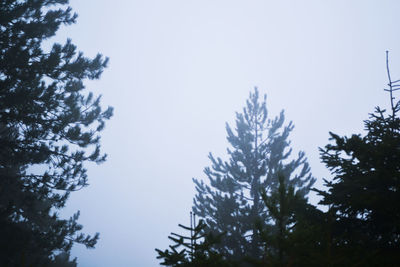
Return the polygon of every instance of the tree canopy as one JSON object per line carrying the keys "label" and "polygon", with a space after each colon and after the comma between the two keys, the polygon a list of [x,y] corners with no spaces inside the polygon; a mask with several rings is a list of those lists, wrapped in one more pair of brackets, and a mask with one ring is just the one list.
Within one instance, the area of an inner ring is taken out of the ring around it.
{"label": "tree canopy", "polygon": [[196,186],[197,193],[194,200],[193,212],[205,220],[209,231],[225,234],[218,248],[219,253],[229,258],[238,259],[246,257],[261,258],[264,253],[263,246],[258,233],[256,222],[261,221],[268,224],[271,215],[261,197],[261,189],[268,194],[277,191],[279,187],[278,174],[282,174],[287,184],[293,187],[298,195],[304,198],[309,191],[315,180],[311,175],[309,166],[303,152],[299,152],[296,158],[291,156],[292,151],[288,137],[293,128],[292,122],[284,126],[284,115],[283,111],[273,119],[269,119],[266,104],[266,95],[261,101],[256,87],[254,91],[250,94],[242,113],[236,113],[236,127],[234,131],[227,123],[227,139],[231,146],[228,150],[229,160],[225,161],[210,154],[211,167],[206,167],[204,171],[210,183],[197,179],[193,179]]}
{"label": "tree canopy", "polygon": [[[105,123],[112,115],[112,108],[103,109],[100,105],[100,96],[95,97],[91,92],[86,91],[83,81],[87,79],[98,79],[107,65],[108,59],[98,54],[94,59],[86,58],[69,39],[65,44],[54,43],[49,51],[43,50],[43,42],[54,36],[60,26],[75,23],[77,16],[68,5],[69,0],[5,0],[0,3],[0,193],[0,265],[28,265],[43,266],[60,263],[63,258],[67,265],[69,252],[74,242],[82,243],[88,247],[94,247],[98,238],[98,234],[91,236],[81,233],[82,226],[77,222],[79,211],[69,219],[61,219],[57,211],[64,207],[70,193],[88,185],[85,162],[103,163],[107,155],[100,153],[100,132],[104,127]],[[74,260],[69,263],[74,265]]]}
{"label": "tree canopy", "polygon": [[395,92],[400,89],[400,80],[392,81],[387,57],[388,88],[384,90],[389,93],[390,109],[386,110],[379,107],[364,121],[365,133],[342,137],[331,132],[330,143],[320,149],[322,161],[332,173],[333,179],[325,179],[326,190],[312,188],[321,195],[322,199],[319,204],[327,206],[326,212],[307,202],[307,194],[314,181],[303,153],[301,151],[296,159],[289,160],[291,150],[287,138],[293,127],[291,122],[285,127],[283,114],[272,120],[268,120],[265,99],[260,103],[257,89],[251,94],[242,113],[236,114],[236,129],[232,130],[227,124],[228,140],[232,147],[228,149],[229,160],[225,161],[210,154],[211,166],[204,169],[209,183],[194,178],[197,192],[194,201],[193,211],[205,221],[203,233],[220,233],[219,242],[213,244],[212,252],[220,259],[231,266],[400,266],[400,172],[400,119],[398,115],[400,108],[400,101],[395,98]]}
{"label": "tree canopy", "polygon": [[350,137],[344,137],[331,133],[332,143],[321,149],[321,159],[331,171],[334,177],[331,181],[325,181],[328,191],[317,190],[323,197],[321,204],[329,206],[330,213],[334,216],[334,222],[331,229],[332,233],[332,252],[335,256],[335,264],[339,266],[347,265],[351,263],[357,263],[364,266],[394,266],[400,264],[400,208],[399,204],[400,196],[400,121],[398,114],[400,107],[400,101],[395,102],[394,93],[400,86],[398,81],[391,81],[387,57],[388,89],[391,107],[389,111],[377,107],[368,120],[364,121],[366,135],[354,134]]}
{"label": "tree canopy", "polygon": [[191,212],[191,226],[189,227],[179,224],[182,229],[190,232],[190,236],[186,236],[174,233],[172,233],[168,238],[174,242],[174,245],[170,245],[168,249],[163,251],[157,248],[156,250],[158,254],[157,259],[163,260],[160,265],[173,266],[175,267],[180,266],[182,267],[187,266],[195,266],[202,267],[200,266],[230,267],[239,266],[235,263],[227,260],[215,250],[215,245],[219,243],[223,235],[224,234],[215,235],[209,232],[207,233],[204,232],[206,225],[202,219],[196,225],[196,215]]}

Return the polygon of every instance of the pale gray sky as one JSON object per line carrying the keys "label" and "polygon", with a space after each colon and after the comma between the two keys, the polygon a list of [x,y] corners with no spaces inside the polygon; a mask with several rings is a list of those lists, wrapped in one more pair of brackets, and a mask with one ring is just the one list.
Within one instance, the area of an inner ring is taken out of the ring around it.
{"label": "pale gray sky", "polygon": [[395,78],[400,78],[400,38],[398,33],[400,1],[332,0],[319,1],[217,0],[145,0],[85,1],[71,0],[71,6],[79,15],[77,24],[62,29],[54,40],[65,40],[68,36],[88,56],[94,56],[98,51],[110,57],[110,65],[99,81],[86,83],[89,90],[103,94],[103,104],[115,106],[115,115],[107,125],[102,138],[103,150],[110,155],[106,164],[89,166],[89,187],[72,195],[64,214],[69,215],[79,209],[85,233],[101,232],[100,240],[95,250],[88,250],[81,246],[75,245],[72,254],[78,258],[79,266],[89,267],[124,266],[159,266],[154,248],[165,249],[170,243],[167,237],[170,232],[178,230],[177,223],[188,224],[194,189],[192,177],[205,178],[201,171],[209,164],[207,153],[223,157],[227,148],[225,122],[233,122],[235,112],[241,110],[250,91],[256,85],[262,93],[267,93],[270,114],[275,115],[285,108],[287,121],[292,120],[296,126],[291,138],[294,150],[305,150],[319,186],[323,177],[329,178],[329,173],[319,161],[318,147],[327,144],[329,130],[341,134],[359,133],[363,127],[362,122],[377,105],[388,107],[388,98],[382,90],[386,83],[385,50],[391,50],[392,73]]}

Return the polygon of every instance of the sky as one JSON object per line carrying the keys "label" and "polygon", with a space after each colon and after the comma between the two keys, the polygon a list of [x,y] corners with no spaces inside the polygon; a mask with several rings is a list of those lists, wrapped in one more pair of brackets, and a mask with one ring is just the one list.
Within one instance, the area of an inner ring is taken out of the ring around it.
{"label": "sky", "polygon": [[[75,244],[71,254],[78,259],[78,266],[90,267],[121,266],[159,266],[154,248],[166,249],[170,243],[167,237],[171,232],[179,232],[178,223],[189,225],[189,216],[195,191],[192,177],[206,179],[202,169],[210,164],[207,156],[209,152],[226,159],[227,146],[225,124],[234,122],[235,112],[241,111],[251,90],[257,86],[261,94],[267,94],[267,105],[270,115],[275,116],[284,108],[287,121],[293,121],[295,128],[290,137],[294,151],[304,150],[317,181],[316,188],[322,188],[322,178],[332,178],[319,159],[318,147],[324,147],[329,141],[329,130],[344,136],[363,132],[363,122],[376,106],[389,107],[389,98],[383,90],[387,82],[384,52],[389,49],[392,77],[396,79],[400,78],[400,37],[398,33],[400,2],[385,0],[378,1],[358,0],[293,1],[247,0],[145,0],[85,1],[71,0],[70,5],[79,16],[76,24],[61,29],[51,41],[64,42],[69,37],[87,57],[93,57],[99,52],[110,58],[110,63],[99,81],[86,81],[87,90],[102,95],[102,104],[113,106],[115,112],[102,134],[102,150],[108,154],[107,163],[87,165],[90,186],[71,195],[63,214],[66,218],[80,209],[81,215],[79,222],[84,226],[83,233],[100,232],[100,239],[94,251]],[[317,204],[318,198],[311,194],[310,202]]]}

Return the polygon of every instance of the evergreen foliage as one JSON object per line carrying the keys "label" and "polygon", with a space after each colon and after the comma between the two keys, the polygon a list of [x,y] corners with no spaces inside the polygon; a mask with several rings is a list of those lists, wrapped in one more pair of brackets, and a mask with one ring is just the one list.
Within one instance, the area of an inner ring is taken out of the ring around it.
{"label": "evergreen foliage", "polygon": [[[157,249],[156,250],[158,254],[157,259],[162,259],[163,261],[160,265],[173,266],[173,267],[180,266],[182,267],[187,266],[196,266],[200,267],[204,266],[227,267],[236,266],[235,264],[226,260],[212,248],[219,242],[223,235],[223,234],[216,236],[211,233],[203,233],[206,226],[203,220],[200,220],[196,226],[195,220],[191,228],[180,224],[179,225],[183,230],[190,231],[190,236],[185,236],[173,233],[168,238],[174,242],[174,245],[170,245],[169,248],[164,251]],[[194,214],[193,218],[195,218]]]}
{"label": "evergreen foliage", "polygon": [[350,137],[330,133],[332,142],[321,149],[321,159],[331,171],[334,177],[331,181],[325,180],[327,191],[315,189],[323,198],[320,203],[329,207],[326,213],[307,203],[306,195],[314,180],[310,173],[302,152],[297,159],[287,162],[290,154],[289,144],[286,140],[292,128],[291,124],[283,128],[283,114],[271,121],[266,119],[267,115],[265,101],[259,103],[257,90],[251,94],[243,113],[237,114],[235,133],[227,124],[228,140],[233,147],[227,151],[231,159],[226,162],[209,154],[212,165],[204,170],[211,184],[194,179],[197,191],[193,208],[205,221],[204,229],[199,229],[199,233],[224,233],[219,243],[215,243],[213,251],[224,259],[241,266],[400,266],[400,119],[398,115],[400,108],[400,101],[395,101],[394,92],[400,89],[400,80],[392,81],[387,57],[388,89],[390,96],[390,112],[378,107],[365,123],[365,134],[355,134]]}
{"label": "evergreen foliage", "polygon": [[259,226],[262,239],[265,243],[264,259],[267,264],[283,266],[287,264],[289,260],[287,253],[288,248],[290,245],[288,242],[289,236],[295,226],[295,212],[296,204],[302,200],[302,196],[295,192],[293,186],[287,186],[285,183],[285,178],[283,174],[278,174],[278,184],[279,182],[278,190],[273,192],[268,196],[266,192],[262,191],[261,196],[266,206],[272,222],[263,229],[263,224],[261,221]]}
{"label": "evergreen foliage", "polygon": [[400,266],[400,260],[400,124],[400,119],[398,115],[400,108],[400,101],[395,102],[393,94],[400,86],[399,81],[391,81],[388,63],[387,66],[389,82],[387,90],[390,94],[391,111],[387,112],[377,106],[374,113],[370,114],[370,118],[364,122],[366,135],[355,134],[350,137],[341,137],[331,132],[332,143],[321,149],[321,159],[331,171],[334,176],[333,181],[325,181],[328,191],[318,191],[323,197],[321,204],[327,205],[334,219],[331,227],[332,239],[332,256],[334,260],[331,265],[338,266],[345,266],[356,263],[360,266]]}
{"label": "evergreen foliage", "polygon": [[305,197],[315,180],[310,173],[310,169],[303,152],[300,152],[296,158],[292,159],[291,154],[290,143],[287,139],[293,128],[292,122],[284,126],[284,115],[283,111],[274,119],[269,119],[266,104],[266,96],[260,101],[257,88],[252,92],[242,113],[236,113],[236,129],[232,130],[228,123],[226,127],[228,135],[227,139],[232,147],[228,149],[229,160],[225,161],[210,154],[211,167],[206,167],[204,171],[209,180],[209,184],[193,178],[197,192],[195,197],[193,211],[206,221],[207,230],[216,233],[227,233],[217,247],[218,252],[230,259],[238,260],[248,257],[259,259],[264,255],[263,246],[258,233],[256,222],[260,221],[266,223],[270,222],[271,216],[263,201],[260,193],[262,189],[268,194],[277,191],[279,187],[278,174],[281,173],[285,179],[285,183],[293,187],[299,196]]}
{"label": "evergreen foliage", "polygon": [[324,214],[313,206],[307,203],[307,199],[292,187],[286,183],[287,179],[282,174],[278,174],[278,190],[272,192],[268,195],[263,189],[261,195],[270,216],[269,224],[258,220],[257,226],[260,232],[261,239],[265,247],[262,259],[249,259],[253,266],[321,266],[321,261],[326,241],[323,234],[324,218]]}
{"label": "evergreen foliage", "polygon": [[104,128],[104,124],[112,115],[112,107],[104,110],[100,107],[100,98],[84,91],[83,80],[99,78],[108,61],[99,54],[93,59],[85,58],[68,39],[64,46],[55,42],[49,52],[42,49],[43,42],[53,36],[61,25],[69,25],[75,22],[77,15],[72,13],[67,0],[3,0],[0,4],[0,179],[0,266],[76,266],[75,260],[69,261],[69,252],[74,242],[82,243],[91,249],[96,243],[99,234],[91,236],[81,233],[82,226],[77,223],[79,211],[67,220],[59,218],[58,210],[64,207],[70,193],[88,185],[85,162],[103,163],[106,157],[100,151],[100,137],[98,133]]}

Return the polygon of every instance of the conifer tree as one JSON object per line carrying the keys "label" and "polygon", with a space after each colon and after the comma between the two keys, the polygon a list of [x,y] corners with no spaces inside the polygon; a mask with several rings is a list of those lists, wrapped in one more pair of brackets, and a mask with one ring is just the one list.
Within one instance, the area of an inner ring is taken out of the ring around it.
{"label": "conifer tree", "polygon": [[384,109],[377,107],[368,120],[364,121],[366,135],[355,134],[350,137],[341,137],[331,132],[331,139],[333,143],[327,145],[321,151],[321,159],[331,171],[334,176],[332,181],[325,180],[328,192],[318,191],[323,197],[321,204],[328,206],[333,217],[332,232],[332,266],[399,266],[400,260],[400,120],[398,114],[400,110],[400,101],[395,101],[394,92],[400,88],[399,80],[391,81],[388,61],[387,57],[388,89],[391,107],[388,112]]}
{"label": "conifer tree", "polygon": [[295,190],[293,186],[287,184],[284,175],[278,173],[278,190],[268,194],[262,189],[261,194],[264,203],[267,208],[270,219],[268,223],[260,221],[257,222],[261,240],[265,248],[264,253],[261,259],[249,259],[253,266],[325,266],[324,261],[324,251],[327,243],[324,234],[325,227],[324,214],[314,206],[307,203],[307,199]]}
{"label": "conifer tree", "polygon": [[285,183],[285,178],[283,174],[278,174],[278,184],[279,182],[278,190],[271,192],[269,196],[264,190],[261,194],[263,201],[266,206],[271,219],[271,224],[264,228],[262,223],[260,221],[261,238],[265,243],[265,251],[263,256],[265,263],[271,266],[285,266],[290,260],[287,252],[291,244],[288,243],[289,237],[296,221],[295,218],[295,210],[297,203],[303,200],[301,195],[300,197],[297,191],[295,193],[293,186],[287,186]]}
{"label": "conifer tree", "polygon": [[231,267],[238,266],[233,262],[231,262],[224,259],[223,256],[216,252],[214,249],[215,244],[219,243],[224,234],[214,235],[211,233],[203,233],[206,226],[203,220],[200,220],[196,226],[195,214],[191,213],[191,226],[189,227],[179,224],[182,229],[190,232],[190,236],[186,236],[174,233],[167,237],[175,243],[169,246],[169,249],[164,250],[156,249],[158,254],[157,259],[163,260],[160,265],[177,267],[179,266],[183,267],[188,266],[200,267],[204,266],[227,267]]}
{"label": "conifer tree", "polygon": [[0,266],[76,266],[75,260],[69,260],[69,252],[74,242],[82,243],[88,247],[94,247],[99,235],[91,236],[81,233],[82,226],[78,224],[79,211],[69,219],[61,219],[58,214],[59,209],[63,208],[70,193],[87,186],[86,162],[103,163],[106,157],[100,151],[100,139],[99,132],[103,129],[105,121],[112,116],[112,108],[104,110],[100,107],[100,98],[84,90],[83,80],[99,78],[108,61],[99,54],[93,59],[85,58],[69,40],[62,45],[55,42],[49,52],[43,49],[43,42],[53,36],[61,25],[74,24],[77,17],[68,6],[68,0],[5,0],[0,2],[0,237]]}
{"label": "conifer tree", "polygon": [[284,115],[283,111],[273,119],[269,119],[266,104],[266,95],[261,101],[256,87],[254,92],[250,94],[242,113],[236,113],[236,129],[234,130],[227,124],[227,139],[231,146],[227,151],[229,158],[226,162],[219,157],[215,158],[210,152],[211,167],[206,167],[204,171],[208,179],[208,183],[197,179],[193,179],[197,192],[194,201],[193,211],[206,221],[208,231],[226,233],[221,243],[217,248],[222,255],[232,259],[240,259],[245,256],[249,256],[255,259],[261,258],[263,254],[263,247],[259,237],[256,222],[260,220],[266,223],[271,219],[261,196],[262,188],[267,194],[279,190],[278,173],[283,174],[286,179],[285,183],[293,187],[300,196],[306,196],[315,180],[310,173],[310,169],[303,152],[298,153],[297,157],[291,157],[292,150],[288,138],[293,128],[292,122],[284,126]]}

